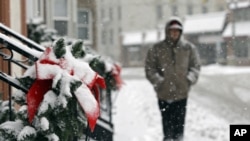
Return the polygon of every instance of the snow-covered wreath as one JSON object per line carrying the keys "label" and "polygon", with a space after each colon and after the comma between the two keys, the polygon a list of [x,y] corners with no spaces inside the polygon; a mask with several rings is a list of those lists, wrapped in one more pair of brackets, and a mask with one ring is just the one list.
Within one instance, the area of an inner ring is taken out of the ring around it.
{"label": "snow-covered wreath", "polygon": [[28,89],[28,93],[19,92],[15,96],[15,101],[21,106],[17,114],[18,118],[14,121],[8,121],[0,125],[0,135],[5,139],[11,141],[36,141],[40,140],[45,141],[67,141],[72,139],[72,137],[77,136],[82,130],[85,125],[86,129],[86,122],[88,123],[91,130],[93,131],[99,114],[99,105],[98,100],[99,98],[98,87],[105,88],[105,81],[101,76],[91,69],[88,63],[76,58],[84,54],[84,51],[81,49],[82,43],[81,41],[77,42],[70,46],[66,46],[63,39],[59,39],[53,43],[53,47],[48,47],[39,59],[24,73],[23,77],[17,79],[20,83],[20,84]]}

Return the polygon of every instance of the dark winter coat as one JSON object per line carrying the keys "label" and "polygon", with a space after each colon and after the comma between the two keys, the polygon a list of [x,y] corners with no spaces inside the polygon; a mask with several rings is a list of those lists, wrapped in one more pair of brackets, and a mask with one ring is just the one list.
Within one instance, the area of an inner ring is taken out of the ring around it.
{"label": "dark winter coat", "polygon": [[[158,97],[160,100],[171,101],[175,101],[187,98],[190,87],[190,85],[196,83],[199,75],[200,65],[197,51],[194,45],[188,42],[183,40],[179,40],[175,45],[171,43],[166,39],[165,40],[155,44],[150,50],[149,48],[147,55],[145,63],[145,70],[147,79],[152,83],[154,87]],[[193,75],[193,80],[188,79],[188,75]]]}

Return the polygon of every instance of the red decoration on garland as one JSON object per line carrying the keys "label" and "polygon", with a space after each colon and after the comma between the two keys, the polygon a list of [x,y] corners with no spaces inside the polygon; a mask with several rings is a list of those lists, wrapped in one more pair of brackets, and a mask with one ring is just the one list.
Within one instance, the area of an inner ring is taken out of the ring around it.
{"label": "red decoration on garland", "polygon": [[118,64],[114,64],[114,68],[112,70],[112,74],[116,82],[116,86],[119,90],[120,89],[123,83],[121,76],[121,68]]}
{"label": "red decoration on garland", "polygon": [[[75,74],[76,68],[73,66],[66,64],[72,60],[67,60],[67,58],[63,58],[57,59],[54,55],[53,50],[50,48],[46,48],[45,52],[44,53],[39,60],[35,63],[36,79],[35,81],[29,90],[27,95],[28,111],[28,116],[30,124],[33,120],[42,101],[44,96],[52,87],[53,78],[59,73],[66,72],[73,76],[78,74]],[[85,84],[84,81],[84,75],[82,76],[77,76],[82,78],[79,79],[83,82],[82,88],[80,94],[84,91],[84,85],[86,86],[86,90],[84,94],[93,94],[96,100],[97,104],[94,101],[91,105],[96,107],[92,110],[88,110],[88,106],[84,106],[84,99],[82,99],[81,95],[77,95],[76,96],[78,102],[81,106],[85,112],[86,114],[91,131],[93,131],[100,113],[99,100],[99,93],[98,86],[102,88],[106,88],[105,81],[103,78],[93,71],[94,72],[89,72],[93,78],[91,76],[91,81],[89,84]],[[78,64],[76,65],[80,65],[82,64]]]}
{"label": "red decoration on garland", "polygon": [[41,103],[46,92],[52,88],[52,80],[39,80],[37,79],[32,85],[28,92],[27,97],[28,113],[28,118],[30,123],[32,122],[35,115],[40,104]]}
{"label": "red decoration on garland", "polygon": [[[98,86],[99,86],[104,89],[106,88],[105,80],[103,78],[96,74],[95,79],[93,79],[93,80],[88,86],[91,90],[91,91],[93,94],[95,98],[98,103],[98,107],[99,111],[98,110],[98,115],[100,115],[100,92]],[[96,124],[97,119],[95,119],[89,115],[87,115],[87,116],[89,120],[88,119],[89,126],[92,132],[93,132]]]}

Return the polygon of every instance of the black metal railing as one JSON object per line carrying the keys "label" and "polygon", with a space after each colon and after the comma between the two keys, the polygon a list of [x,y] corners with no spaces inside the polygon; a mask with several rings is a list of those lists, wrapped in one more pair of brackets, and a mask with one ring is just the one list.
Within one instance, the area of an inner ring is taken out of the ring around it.
{"label": "black metal railing", "polygon": [[0,24],[0,31],[4,32],[2,33],[9,36],[11,36],[17,39],[28,46],[35,49],[39,51],[43,51],[45,50],[44,47],[38,44],[22,35],[17,32],[13,31],[13,30],[6,26],[1,23]]}

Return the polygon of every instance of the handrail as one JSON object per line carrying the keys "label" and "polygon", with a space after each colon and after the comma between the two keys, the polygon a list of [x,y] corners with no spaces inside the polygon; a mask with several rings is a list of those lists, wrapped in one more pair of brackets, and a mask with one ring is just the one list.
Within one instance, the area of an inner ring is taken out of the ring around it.
{"label": "handrail", "polygon": [[18,89],[22,90],[24,92],[28,92],[28,90],[20,85],[18,81],[14,78],[2,72],[0,72],[0,80],[2,80],[6,82],[12,86],[13,86]]}
{"label": "handrail", "polygon": [[14,37],[22,42],[27,45],[39,51],[44,51],[45,49],[44,47],[38,44],[24,36],[17,32],[13,30],[1,23],[0,24],[0,30],[2,30],[5,34],[10,35]]}
{"label": "handrail", "polygon": [[15,51],[32,60],[33,61],[35,61],[41,56],[42,52],[32,49],[21,43],[1,33],[0,34],[0,43],[2,43],[5,47],[10,48]]}
{"label": "handrail", "polygon": [[13,53],[11,49],[5,47],[1,47],[0,50],[3,49],[8,49],[10,51],[11,55],[6,54],[0,51],[0,56],[3,57],[4,60],[7,60],[19,66],[24,69],[28,69],[28,66],[20,62],[25,62],[23,61],[19,61],[13,58]]}

